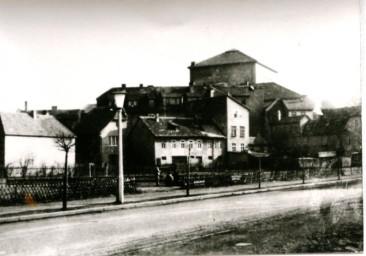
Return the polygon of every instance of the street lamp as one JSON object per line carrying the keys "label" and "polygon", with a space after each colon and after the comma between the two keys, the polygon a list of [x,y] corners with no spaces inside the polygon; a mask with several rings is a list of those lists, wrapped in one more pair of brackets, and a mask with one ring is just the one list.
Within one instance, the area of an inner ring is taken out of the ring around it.
{"label": "street lamp", "polygon": [[186,196],[189,196],[190,184],[190,161],[191,145],[189,141],[188,142],[188,162],[187,160],[188,164],[187,176],[186,180],[187,178],[186,192]]}
{"label": "street lamp", "polygon": [[117,109],[118,119],[118,171],[117,188],[116,199],[116,203],[121,204],[124,202],[124,184],[123,163],[123,137],[122,118],[122,114],[123,106],[125,98],[125,92],[115,92],[113,96],[114,96],[114,104]]}
{"label": "street lamp", "polygon": [[258,186],[259,190],[261,187],[261,158],[265,157],[269,157],[270,154],[265,152],[256,152],[249,150],[248,149],[248,154],[254,157],[259,159],[259,164],[258,177],[259,175],[258,182],[259,182]]}

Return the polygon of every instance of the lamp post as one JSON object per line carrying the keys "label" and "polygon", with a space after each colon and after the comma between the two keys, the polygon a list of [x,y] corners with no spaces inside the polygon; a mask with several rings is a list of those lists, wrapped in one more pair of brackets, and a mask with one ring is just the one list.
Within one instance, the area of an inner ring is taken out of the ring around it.
{"label": "lamp post", "polygon": [[190,184],[190,158],[191,146],[189,142],[188,143],[188,161],[187,161],[188,163],[187,178],[186,192],[186,196],[189,196]]}
{"label": "lamp post", "polygon": [[123,162],[123,137],[122,116],[122,111],[125,97],[125,93],[123,92],[117,92],[115,93],[114,94],[114,103],[117,108],[118,120],[118,171],[117,188],[116,199],[116,203],[121,204],[125,203],[124,202],[124,183]]}

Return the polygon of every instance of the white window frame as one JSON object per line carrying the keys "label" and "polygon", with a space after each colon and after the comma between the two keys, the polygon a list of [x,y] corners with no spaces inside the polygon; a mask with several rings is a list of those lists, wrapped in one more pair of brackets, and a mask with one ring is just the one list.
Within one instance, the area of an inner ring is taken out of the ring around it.
{"label": "white window frame", "polygon": [[177,148],[176,141],[174,139],[172,142],[172,148]]}
{"label": "white window frame", "polygon": [[198,140],[197,143],[197,148],[201,149],[202,147],[202,140]]}
{"label": "white window frame", "polygon": [[109,136],[108,138],[109,146],[118,146],[118,136]]}
{"label": "white window frame", "polygon": [[232,143],[232,152],[236,152],[236,143]]}
{"label": "white window frame", "polygon": [[164,148],[165,150],[166,146],[166,142],[161,142],[161,148]]}
{"label": "white window frame", "polygon": [[245,136],[245,126],[240,126],[240,138],[244,138]]}

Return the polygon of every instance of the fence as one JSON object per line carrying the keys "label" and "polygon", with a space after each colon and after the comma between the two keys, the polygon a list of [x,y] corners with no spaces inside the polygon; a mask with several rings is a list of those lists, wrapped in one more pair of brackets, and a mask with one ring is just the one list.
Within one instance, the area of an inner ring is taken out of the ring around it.
{"label": "fence", "polygon": [[[63,189],[62,191],[63,179],[59,178],[26,178],[28,179],[11,178],[7,179],[5,184],[0,185],[0,205],[29,204],[37,202],[45,202],[58,201],[62,200]],[[113,177],[107,177],[87,178],[70,178],[68,181],[68,199],[70,200],[90,198],[115,195],[116,189],[117,178]],[[131,193],[136,192],[136,185],[133,180],[127,179],[125,181],[125,193]]]}

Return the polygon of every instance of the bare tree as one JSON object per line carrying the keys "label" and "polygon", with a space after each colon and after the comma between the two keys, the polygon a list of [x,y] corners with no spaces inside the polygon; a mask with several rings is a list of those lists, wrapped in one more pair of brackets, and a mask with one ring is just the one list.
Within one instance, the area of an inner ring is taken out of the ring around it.
{"label": "bare tree", "polygon": [[21,168],[22,176],[24,179],[26,176],[26,174],[29,166],[33,164],[34,160],[34,159],[33,155],[30,154],[24,157],[19,159],[19,164]]}
{"label": "bare tree", "polygon": [[67,210],[67,197],[68,177],[68,155],[72,147],[75,146],[75,136],[70,134],[58,134],[56,138],[55,137],[55,142],[59,150],[64,151],[65,153],[64,178],[63,187],[63,210]]}

